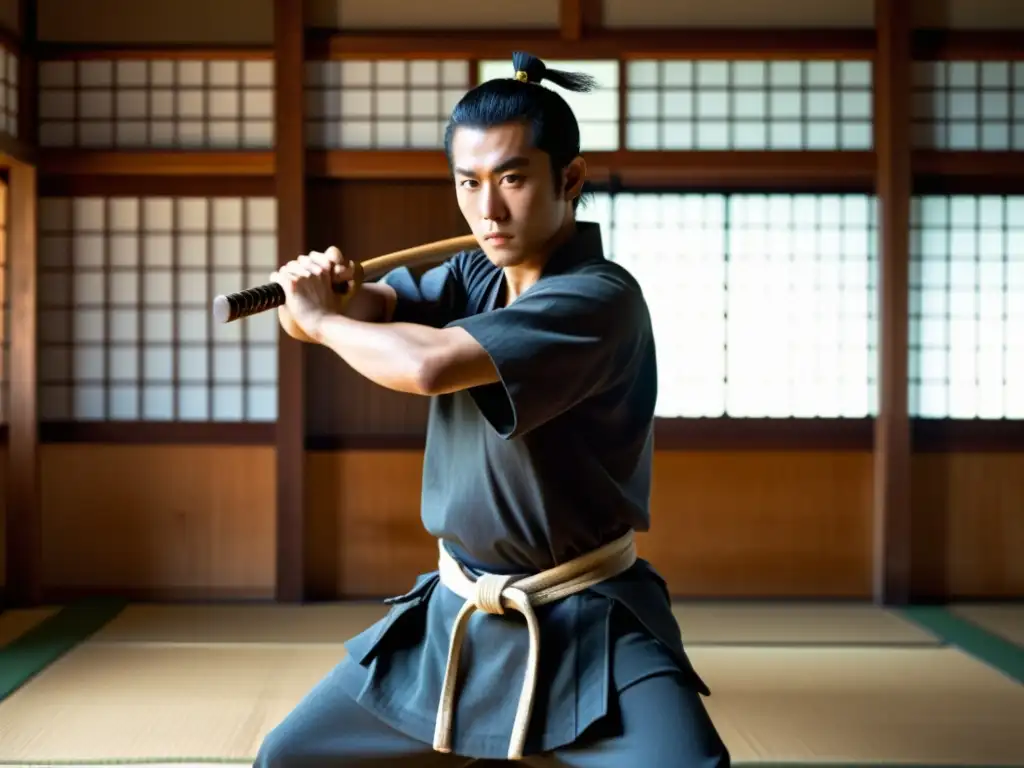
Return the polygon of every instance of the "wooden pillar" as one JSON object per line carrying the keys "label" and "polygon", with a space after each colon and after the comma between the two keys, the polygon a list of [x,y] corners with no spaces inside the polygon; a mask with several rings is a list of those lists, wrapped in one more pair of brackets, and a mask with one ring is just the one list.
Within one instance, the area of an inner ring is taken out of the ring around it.
{"label": "wooden pillar", "polygon": [[912,599],[912,541],[910,488],[911,452],[908,410],[908,340],[910,209],[912,186],[910,130],[912,17],[910,0],[875,0],[877,46],[874,69],[875,99],[876,191],[878,199],[879,408],[875,424],[874,447],[874,544],[873,593],[876,603],[903,605]]}
{"label": "wooden pillar", "polygon": [[[304,113],[304,3],[296,0],[275,0],[274,12],[275,38],[275,183],[277,203],[278,264],[283,264],[305,251],[306,229]],[[276,597],[281,602],[301,602],[306,595],[306,576],[304,408],[305,346],[280,333],[278,361],[278,415],[276,436],[277,498]]]}
{"label": "wooden pillar", "polygon": [[603,7],[601,0],[560,0],[559,16],[560,20],[560,36],[562,40],[569,42],[575,42],[579,41],[588,34],[601,29],[602,25]]}
{"label": "wooden pillar", "polygon": [[7,252],[10,310],[10,368],[8,372],[8,447],[6,535],[6,597],[9,604],[26,607],[40,604],[42,597],[42,534],[38,450],[37,368],[37,265],[37,181],[35,167],[6,157],[9,176],[7,210]]}

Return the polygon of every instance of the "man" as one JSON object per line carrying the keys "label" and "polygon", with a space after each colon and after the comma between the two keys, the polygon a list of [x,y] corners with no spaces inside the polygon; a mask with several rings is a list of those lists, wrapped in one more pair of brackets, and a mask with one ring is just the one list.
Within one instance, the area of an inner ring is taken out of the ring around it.
{"label": "man", "polygon": [[586,90],[593,83],[583,76],[549,70],[537,58],[515,54],[515,78],[493,80],[470,91],[453,110],[445,141],[461,210],[481,245],[417,277],[403,268],[338,300],[330,282],[353,278],[353,266],[335,250],[300,257],[272,276],[287,292],[279,317],[288,335],[327,346],[361,374],[386,388],[432,397],[425,458],[421,514],[425,528],[439,540],[439,570],[421,577],[409,593],[392,600],[388,616],[347,643],[348,656],[266,737],[257,766],[463,766],[478,758],[521,759],[525,765],[597,767],[726,766],[730,759],[699,698],[709,692],[686,658],[664,583],[647,562],[637,559],[631,534],[648,529],[657,374],[651,323],[641,289],[629,273],[603,256],[599,228],[574,218],[586,174],[576,119],[563,98],[538,83],[545,78],[571,89]]}

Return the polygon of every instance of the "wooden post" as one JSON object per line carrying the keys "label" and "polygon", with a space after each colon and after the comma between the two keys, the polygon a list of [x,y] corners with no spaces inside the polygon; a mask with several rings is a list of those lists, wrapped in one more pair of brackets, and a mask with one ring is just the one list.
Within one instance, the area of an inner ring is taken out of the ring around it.
{"label": "wooden post", "polygon": [[[306,227],[304,110],[304,69],[305,48],[304,3],[293,0],[275,0],[275,184],[277,203],[278,264],[283,264],[305,251]],[[281,332],[278,358],[277,483],[277,558],[276,597],[282,602],[302,602],[306,593],[306,576],[304,408],[305,347]]]}
{"label": "wooden post", "polygon": [[8,455],[6,527],[7,601],[12,605],[26,607],[40,604],[42,599],[42,535],[38,449],[37,366],[37,181],[35,167],[10,158],[4,158],[9,174],[7,201],[7,254],[10,307],[10,369],[8,373]]}
{"label": "wooden post", "polygon": [[912,598],[912,541],[910,488],[911,454],[908,406],[909,221],[912,187],[910,129],[912,19],[910,0],[876,0],[877,48],[875,62],[875,138],[877,165],[879,288],[879,410],[875,424],[874,455],[874,524],[873,593],[877,604],[907,604]]}

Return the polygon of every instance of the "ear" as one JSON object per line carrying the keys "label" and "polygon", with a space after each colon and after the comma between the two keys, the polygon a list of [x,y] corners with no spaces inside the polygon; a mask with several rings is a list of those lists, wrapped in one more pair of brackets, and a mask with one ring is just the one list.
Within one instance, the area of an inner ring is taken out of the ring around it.
{"label": "ear", "polygon": [[581,156],[577,156],[566,168],[563,175],[563,192],[565,199],[570,200],[576,199],[581,195],[583,186],[586,179],[586,162]]}

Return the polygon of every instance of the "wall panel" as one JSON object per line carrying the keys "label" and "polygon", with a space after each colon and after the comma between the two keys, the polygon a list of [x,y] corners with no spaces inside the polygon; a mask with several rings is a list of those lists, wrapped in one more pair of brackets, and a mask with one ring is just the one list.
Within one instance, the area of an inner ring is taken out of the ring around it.
{"label": "wall panel", "polygon": [[271,597],[274,591],[275,511],[275,464],[273,447],[73,445],[42,445],[41,450],[44,586],[51,594],[109,590],[144,598],[191,598]]}
{"label": "wall panel", "polygon": [[306,66],[306,145],[314,149],[434,149],[443,146],[444,129],[451,110],[470,87],[470,62],[463,60],[416,59],[412,60],[379,60],[309,61]]}
{"label": "wall panel", "polygon": [[265,313],[241,322],[214,327],[210,307],[213,296],[264,283],[276,264],[275,202],[273,198],[206,197],[45,197],[40,204],[40,417],[43,422],[82,420],[129,421],[274,421],[277,407],[276,362],[278,331],[275,313]]}
{"label": "wall panel", "polygon": [[950,61],[919,61],[914,64],[913,143],[916,148],[958,151],[1024,151],[1024,62],[954,60]]}
{"label": "wall panel", "polygon": [[972,195],[940,196],[926,195],[913,200],[910,278],[910,416],[962,419],[1024,419],[1024,339],[1019,331],[1024,327],[1024,196]]}
{"label": "wall panel", "polygon": [[957,29],[976,29],[980,30],[997,29],[1024,29],[1024,4],[1013,0],[913,0],[914,23],[920,27],[933,27]]}
{"label": "wall panel", "polygon": [[843,28],[870,27],[874,22],[874,0],[831,0],[827,2],[810,4],[801,0],[688,0],[684,2],[669,3],[658,0],[602,0],[604,25],[612,28],[665,27],[810,28]]}
{"label": "wall panel", "polygon": [[273,62],[268,59],[177,59],[127,58],[115,60],[100,59],[43,61],[39,64],[39,142],[42,147],[76,147],[86,149],[186,149],[191,150],[268,149],[274,146]]}
{"label": "wall panel", "polygon": [[[674,596],[798,597],[870,597],[871,532],[870,528],[871,460],[867,453],[701,453],[659,452],[655,459],[651,533],[639,536],[639,550],[665,577]],[[436,542],[421,528],[419,500],[422,453],[410,451],[312,452],[308,467],[317,593],[356,598],[402,593],[418,574],[436,567]]]}
{"label": "wall panel", "polygon": [[21,31],[21,0],[0,0],[0,27],[13,33],[19,34]]}
{"label": "wall panel", "polygon": [[[350,257],[361,260],[431,241],[469,233],[458,209],[452,184],[445,182],[346,182],[315,182],[308,187],[310,248],[322,250],[334,244]],[[426,422],[427,400],[411,395],[392,392],[369,382],[323,347],[309,347],[307,361],[307,433],[312,439],[371,434],[422,434]]]}
{"label": "wall panel", "polygon": [[10,325],[10,293],[8,253],[9,249],[8,229],[7,224],[9,208],[8,193],[9,189],[6,182],[0,182],[0,300],[2,307],[0,314],[0,426],[4,431],[4,436],[0,443],[0,588],[6,584],[6,563],[7,521],[6,517],[8,464],[7,431],[9,407]]}
{"label": "wall panel", "polygon": [[627,150],[792,150],[841,151],[872,149],[872,73],[869,61],[739,61],[633,60],[627,65]]}
{"label": "wall panel", "polygon": [[1024,593],[1024,485],[1024,453],[978,453],[965,454],[959,453],[918,455],[913,460],[912,491],[916,556],[926,563],[931,594],[952,599],[999,598],[1020,598]]}
{"label": "wall panel", "polygon": [[109,0],[38,0],[37,27],[39,41],[46,43],[86,43],[159,45],[170,44],[250,45],[270,45],[273,40],[273,6],[270,0]]}
{"label": "wall panel", "polygon": [[7,480],[9,468],[7,447],[6,443],[0,443],[0,591],[7,583],[7,521],[6,517],[7,497]]}
{"label": "wall panel", "polygon": [[474,0],[447,0],[442,3],[419,3],[406,0],[305,0],[306,26],[349,30],[422,29],[499,29],[503,30],[557,28],[559,24],[559,2],[555,0],[526,0],[498,5],[481,3]]}

